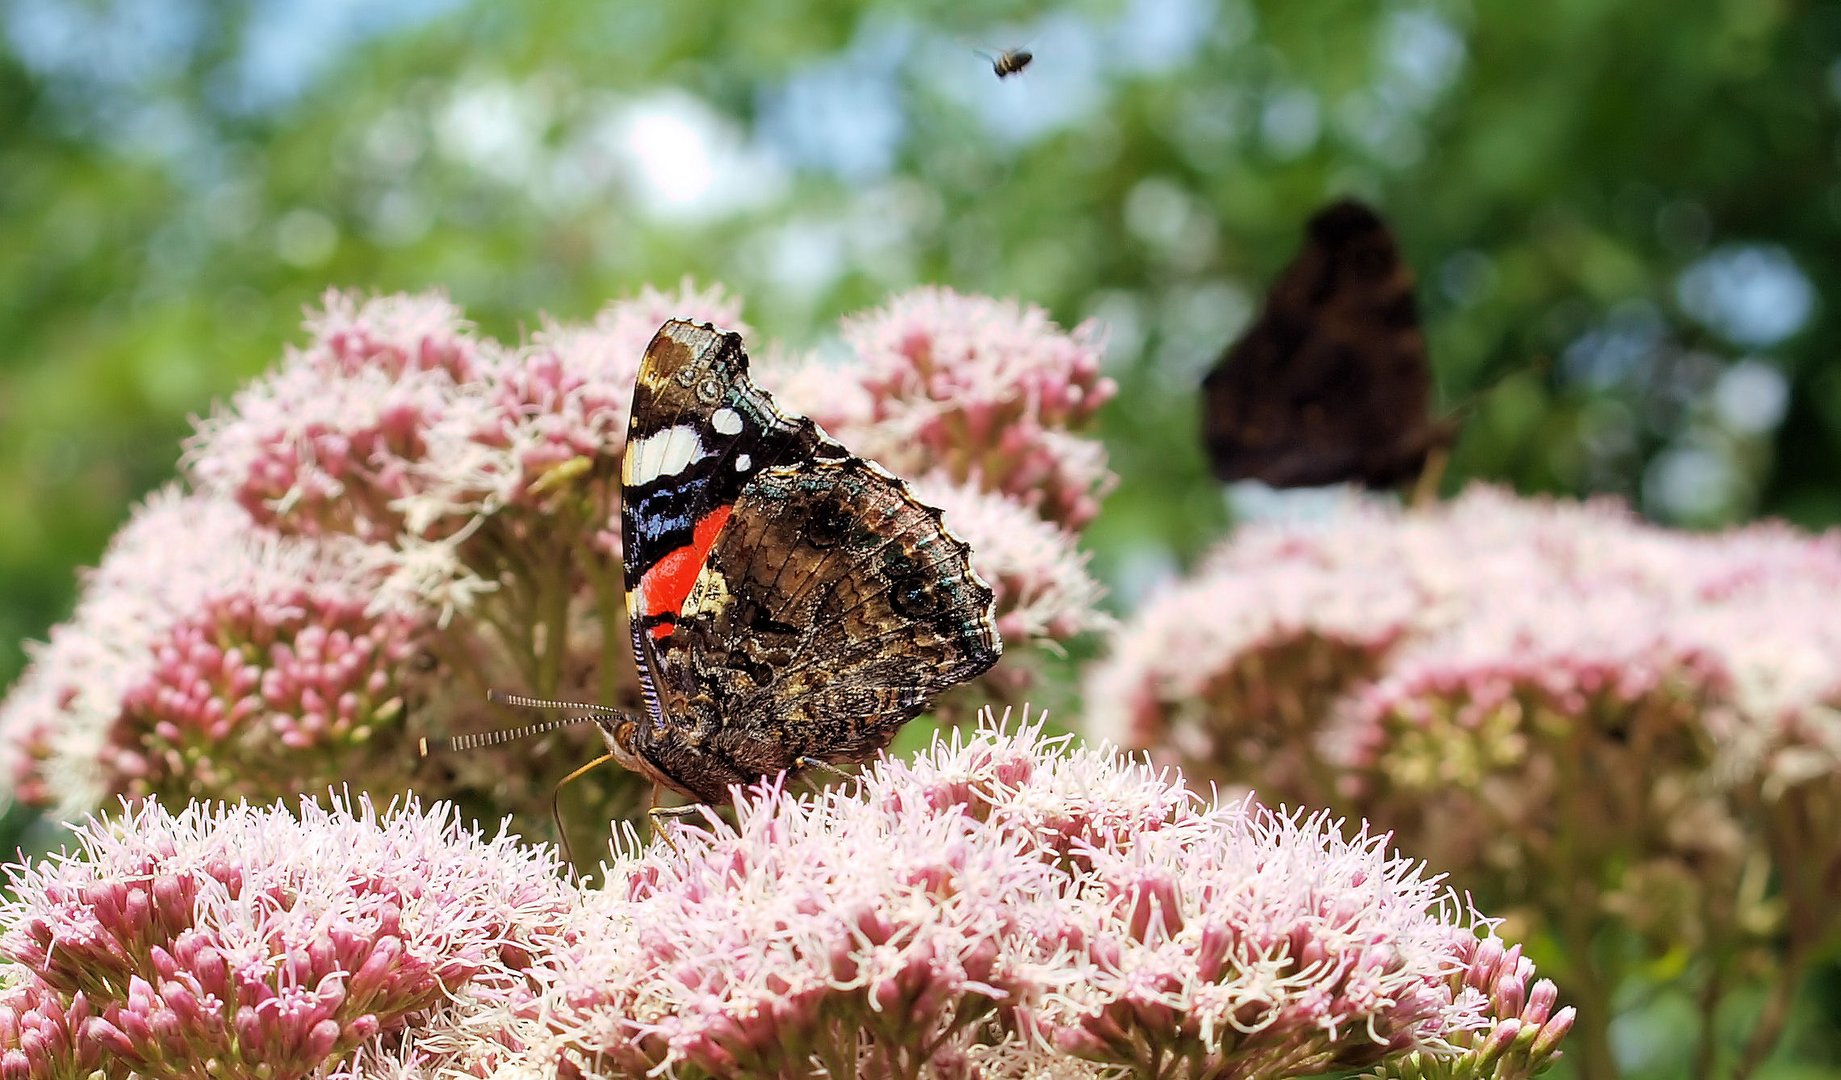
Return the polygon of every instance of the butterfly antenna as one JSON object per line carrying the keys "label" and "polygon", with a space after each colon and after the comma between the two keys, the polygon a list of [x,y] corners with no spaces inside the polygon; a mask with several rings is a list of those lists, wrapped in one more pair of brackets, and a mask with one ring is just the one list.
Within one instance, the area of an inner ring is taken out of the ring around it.
{"label": "butterfly antenna", "polygon": [[619,709],[597,703],[542,699],[495,690],[487,690],[487,700],[491,703],[520,708],[585,710],[590,712],[616,716],[625,715]]}
{"label": "butterfly antenna", "polygon": [[432,739],[425,737],[418,740],[419,756],[426,757],[434,752],[465,751],[497,745],[576,724],[593,722],[593,716],[578,715],[534,723],[515,728],[469,733]]}

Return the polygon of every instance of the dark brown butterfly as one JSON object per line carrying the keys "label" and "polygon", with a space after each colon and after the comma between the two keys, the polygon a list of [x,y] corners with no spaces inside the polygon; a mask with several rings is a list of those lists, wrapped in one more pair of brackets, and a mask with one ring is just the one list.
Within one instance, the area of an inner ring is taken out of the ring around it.
{"label": "dark brown butterfly", "polygon": [[1353,481],[1377,489],[1394,487],[1420,476],[1432,451],[1449,448],[1456,424],[1431,417],[1431,376],[1414,295],[1414,274],[1402,260],[1394,237],[1377,212],[1359,202],[1344,199],[1321,210],[1307,223],[1304,248],[1274,283],[1258,319],[1225,353],[1203,382],[1205,445],[1216,476],[1225,481],[1255,479],[1275,487],[1303,487]]}

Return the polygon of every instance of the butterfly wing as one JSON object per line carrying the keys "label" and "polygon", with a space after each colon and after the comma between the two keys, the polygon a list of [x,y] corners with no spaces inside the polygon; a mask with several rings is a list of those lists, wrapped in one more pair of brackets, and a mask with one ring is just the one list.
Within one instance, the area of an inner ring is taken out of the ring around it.
{"label": "butterfly wing", "polygon": [[1452,431],[1430,419],[1430,371],[1413,292],[1414,278],[1385,222],[1370,208],[1346,199],[1318,212],[1307,225],[1305,246],[1276,282],[1258,319],[1228,350],[1203,382],[1205,443],[1216,475],[1223,480],[1258,479],[1279,488],[1356,481],[1377,489],[1394,486],[1418,475],[1430,450],[1449,441]]}
{"label": "butterfly wing", "polygon": [[763,471],[743,490],[675,624],[660,682],[668,710],[683,709],[683,732],[649,754],[660,770],[702,799],[720,800],[728,784],[790,769],[801,756],[828,761],[860,760],[885,747],[901,726],[924,710],[939,692],[987,671],[1001,654],[991,590],[972,570],[968,545],[944,527],[938,510],[917,502],[904,483],[862,458],[811,461]]}
{"label": "butterfly wing", "polygon": [[711,547],[747,483],[761,471],[785,462],[846,457],[848,453],[807,418],[786,415],[748,376],[748,359],[738,335],[682,319],[665,323],[648,346],[637,377],[622,472],[622,528],[628,613],[634,650],[649,713],[655,723],[661,720],[657,689],[659,668],[677,663],[670,640],[675,621]]}
{"label": "butterfly wing", "polygon": [[939,691],[988,670],[1001,652],[990,588],[971,570],[969,547],[943,525],[939,511],[917,502],[905,484],[874,464],[852,456],[807,419],[788,416],[749,379],[739,337],[696,324],[673,322],[661,329],[642,362],[623,479],[629,615],[651,722],[635,735],[634,753],[664,781],[704,801],[725,801],[728,786],[790,768],[801,755],[831,761],[858,759],[878,750]]}

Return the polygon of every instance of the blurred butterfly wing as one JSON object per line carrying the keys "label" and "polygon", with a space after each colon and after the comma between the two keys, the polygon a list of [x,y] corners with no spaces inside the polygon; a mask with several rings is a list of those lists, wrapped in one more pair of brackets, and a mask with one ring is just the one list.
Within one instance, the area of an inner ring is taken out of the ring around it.
{"label": "blurred butterfly wing", "polygon": [[1388,228],[1373,210],[1345,200],[1320,211],[1307,225],[1305,246],[1273,286],[1261,314],[1204,380],[1204,439],[1214,472],[1222,480],[1256,479],[1277,487],[1311,486],[1350,481],[1377,488],[1393,487],[1418,475],[1430,450],[1450,440],[1450,429],[1430,419],[1431,377],[1413,290],[1414,278]]}

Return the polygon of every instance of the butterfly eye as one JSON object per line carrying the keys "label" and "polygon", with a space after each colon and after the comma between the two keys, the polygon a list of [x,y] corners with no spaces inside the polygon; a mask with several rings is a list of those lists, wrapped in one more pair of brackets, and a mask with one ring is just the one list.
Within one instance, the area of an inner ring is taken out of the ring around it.
{"label": "butterfly eye", "polygon": [[632,742],[637,733],[638,725],[633,719],[626,719],[619,723],[613,732],[613,739],[622,750],[630,753]]}

